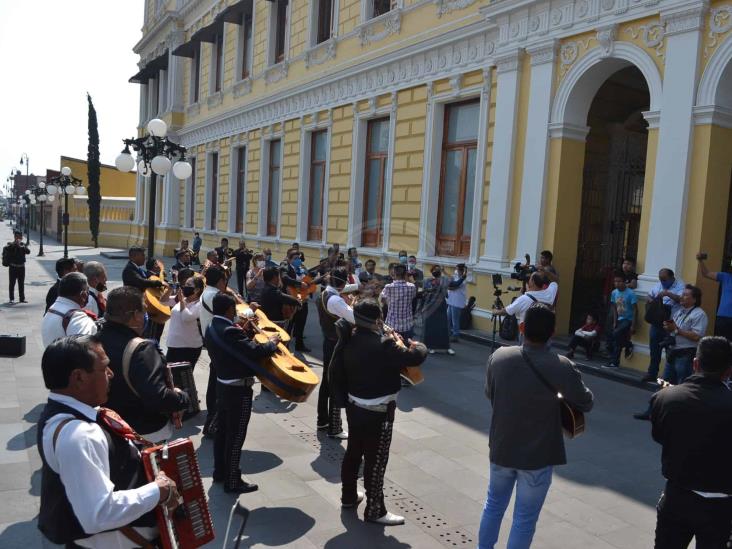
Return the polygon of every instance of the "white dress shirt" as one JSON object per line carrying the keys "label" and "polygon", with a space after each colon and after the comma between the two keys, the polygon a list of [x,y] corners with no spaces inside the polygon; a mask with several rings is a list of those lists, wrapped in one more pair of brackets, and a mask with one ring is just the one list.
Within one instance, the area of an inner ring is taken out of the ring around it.
{"label": "white dress shirt", "polygon": [[202,308],[200,299],[192,303],[186,303],[185,309],[181,309],[181,304],[177,302],[171,310],[171,315],[168,325],[167,347],[175,348],[199,348],[203,346],[203,341],[199,329],[197,320],[199,319]]}
{"label": "white dress shirt", "polygon": [[98,296],[100,292],[95,289],[90,287],[89,290],[89,297],[86,305],[84,308],[90,311],[99,317],[100,313],[97,301],[94,296]]}
{"label": "white dress shirt", "polygon": [[205,336],[207,329],[211,322],[213,317],[213,313],[208,311],[203,305],[203,302],[213,312],[213,299],[215,295],[219,293],[219,289],[212,286],[206,286],[200,298],[201,306],[199,313],[199,316],[202,334]]}
{"label": "white dress shirt", "polygon": [[[108,441],[100,425],[76,420],[66,424],[59,433],[54,450],[53,437],[59,422],[74,417],[69,414],[56,414],[46,424],[42,438],[44,456],[49,467],[60,476],[74,513],[85,532],[96,535],[74,542],[82,547],[105,549],[127,549],[137,546],[120,533],[113,530],[126,526],[144,514],[156,508],[160,498],[159,486],[152,482],[135,489],[114,491],[114,486],[110,478]],[[97,410],[71,397],[51,392],[48,398],[77,410],[92,421],[96,420]],[[155,539],[158,528],[142,528],[135,528],[145,539]]]}
{"label": "white dress shirt", "polygon": [[[536,301],[550,306],[553,306],[558,290],[558,284],[552,281],[546,289],[540,290],[528,291],[519,297],[506,307],[506,312],[510,315],[515,315],[519,324],[523,323],[526,312]],[[532,295],[536,299],[530,299]]]}
{"label": "white dress shirt", "polygon": [[[467,287],[465,279],[458,288],[448,289],[446,302],[448,306],[463,308],[467,305]],[[455,272],[452,277],[453,282],[459,280],[461,277]]]}
{"label": "white dress shirt", "polygon": [[[82,334],[88,335],[97,333],[97,327],[95,322],[87,315],[81,311],[74,313],[70,319],[66,329],[63,328],[63,317],[48,311],[43,317],[41,329],[44,347],[47,347],[50,343],[59,338],[69,335]],[[79,304],[67,298],[59,297],[50,308],[56,311],[64,316],[69,310],[81,308]]]}
{"label": "white dress shirt", "polygon": [[327,302],[327,311],[332,314],[340,318],[344,318],[352,324],[355,324],[353,309],[343,299],[337,290],[331,286],[327,286],[325,291],[334,295]]}

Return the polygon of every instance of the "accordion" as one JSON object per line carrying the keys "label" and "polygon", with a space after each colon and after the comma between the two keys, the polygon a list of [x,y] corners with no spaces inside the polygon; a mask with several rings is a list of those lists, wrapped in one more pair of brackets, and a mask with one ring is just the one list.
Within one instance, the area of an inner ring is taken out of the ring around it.
{"label": "accordion", "polygon": [[153,481],[161,470],[176,483],[182,502],[176,510],[172,512],[161,506],[156,507],[157,520],[163,549],[192,549],[202,546],[214,539],[213,526],[201,478],[199,466],[192,442],[188,439],[178,439],[164,445],[157,445],[144,449],[142,453],[143,463],[148,480]]}

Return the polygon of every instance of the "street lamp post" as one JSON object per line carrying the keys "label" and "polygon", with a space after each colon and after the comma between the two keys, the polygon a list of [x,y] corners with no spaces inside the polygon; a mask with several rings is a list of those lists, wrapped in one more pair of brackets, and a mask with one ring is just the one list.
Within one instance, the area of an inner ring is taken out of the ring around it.
{"label": "street lamp post", "polygon": [[[171,167],[176,178],[183,180],[187,179],[192,174],[192,166],[185,159],[186,148],[171,141],[167,137],[167,125],[162,119],[151,119],[147,126],[148,135],[139,138],[129,139],[122,139],[125,147],[115,160],[115,164],[118,170],[125,172],[131,171],[135,165],[135,161],[130,151],[130,146],[135,151],[140,159],[137,165],[139,174],[151,178],[148,202],[148,257],[154,257],[156,200],[156,175],[164,176],[170,171]],[[174,165],[172,160],[176,160]]]}
{"label": "street lamp post", "polygon": [[52,201],[53,197],[49,196],[46,186],[46,183],[41,181],[38,185],[30,188],[25,191],[18,203],[26,208],[26,226],[27,240],[29,243],[30,219],[32,206],[40,203],[41,217],[40,226],[39,247],[38,256],[44,256],[43,241],[45,226],[44,208],[46,201]]}
{"label": "street lamp post", "polygon": [[40,226],[39,249],[37,256],[44,256],[43,241],[45,226],[45,204],[49,197],[47,193],[46,184],[42,180],[34,190],[36,199],[40,204],[40,217],[41,215]]}
{"label": "street lamp post", "polygon": [[68,239],[69,211],[68,205],[69,195],[76,194],[83,195],[85,191],[81,180],[73,176],[70,167],[62,167],[60,175],[50,178],[46,187],[49,202],[55,200],[56,193],[60,197],[63,193],[64,201],[64,212],[62,217],[62,221],[64,228],[64,258],[68,258]]}

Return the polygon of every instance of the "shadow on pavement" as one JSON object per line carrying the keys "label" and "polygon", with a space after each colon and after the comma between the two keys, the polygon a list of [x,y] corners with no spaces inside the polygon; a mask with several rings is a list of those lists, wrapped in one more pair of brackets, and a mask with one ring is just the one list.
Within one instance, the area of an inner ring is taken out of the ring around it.
{"label": "shadow on pavement", "polygon": [[347,531],[327,541],[324,545],[324,549],[339,549],[344,548],[355,549],[362,548],[366,549],[375,547],[393,549],[408,549],[413,547],[409,544],[401,542],[391,535],[385,535],[385,527],[375,524],[364,523],[352,509],[341,510],[341,522]]}
{"label": "shadow on pavement", "polygon": [[[315,524],[315,519],[309,515],[298,509],[290,507],[263,507],[251,510],[243,536],[240,543],[240,547],[250,547],[257,544],[265,546],[285,546],[304,536]],[[225,547],[233,547],[236,541],[236,537],[240,524],[236,523],[231,526],[233,534],[226,542]]]}

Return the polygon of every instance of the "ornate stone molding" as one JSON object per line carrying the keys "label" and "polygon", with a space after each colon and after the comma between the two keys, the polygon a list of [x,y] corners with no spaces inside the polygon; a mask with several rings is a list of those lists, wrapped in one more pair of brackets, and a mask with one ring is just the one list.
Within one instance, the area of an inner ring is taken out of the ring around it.
{"label": "ornate stone molding", "polygon": [[456,97],[460,94],[462,87],[462,74],[458,74],[453,76],[449,79],[449,83],[452,90],[452,95]]}
{"label": "ornate stone molding", "polygon": [[207,105],[209,109],[214,108],[223,103],[223,92],[219,91],[212,94],[208,96],[207,101]]}
{"label": "ornate stone molding", "polygon": [[585,51],[589,49],[590,41],[595,39],[591,37],[584,40],[569,41],[561,46],[559,54],[561,66],[560,67],[560,75],[564,76],[578,58],[581,51]]}
{"label": "ornate stone molding", "polygon": [[312,65],[319,65],[335,58],[336,57],[337,39],[334,37],[306,51],[304,55],[304,60],[306,68],[308,68]]}
{"label": "ornate stone molding", "polygon": [[544,42],[527,47],[526,51],[530,56],[530,61],[532,66],[553,62],[555,59],[557,51],[557,44],[556,40],[549,40],[551,41]]}
{"label": "ornate stone molding", "polygon": [[514,71],[518,70],[522,56],[522,50],[518,49],[501,53],[496,55],[495,62],[498,74],[499,73]]}
{"label": "ornate stone molding", "polygon": [[661,21],[665,26],[665,32],[666,36],[670,36],[681,33],[703,29],[704,22],[704,18],[707,8],[707,2],[699,2],[691,7],[682,8],[672,11],[661,13]]}
{"label": "ornate stone molding", "polygon": [[188,106],[186,109],[186,116],[189,118],[197,116],[200,112],[200,105],[198,102]]}
{"label": "ornate stone molding", "polygon": [[480,70],[493,64],[495,30],[486,29],[480,32],[462,36],[456,33],[449,41],[443,40],[406,56],[400,51],[385,55],[367,64],[324,76],[318,80],[276,92],[220,113],[199,122],[188,124],[180,131],[184,145],[191,146],[234,133],[261,127],[268,124],[298,117],[302,114],[350,103],[378,95],[440,79],[449,78],[454,74]]}
{"label": "ornate stone molding", "polygon": [[645,111],[641,113],[648,124],[648,129],[658,129],[660,126],[660,115],[661,115],[660,111],[656,110],[657,111]]}
{"label": "ornate stone molding", "polygon": [[289,62],[285,60],[275,65],[273,65],[265,69],[264,74],[265,83],[270,84],[278,82],[286,78],[288,73],[289,67]]}
{"label": "ornate stone molding", "polygon": [[657,56],[663,59],[664,55],[663,50],[665,43],[665,26],[659,23],[653,23],[646,25],[642,25],[638,27],[632,26],[625,29],[625,32],[629,34],[634,39],[638,39],[640,36],[643,43],[647,48],[655,50]]}
{"label": "ornate stone molding", "polygon": [[589,132],[590,128],[586,126],[582,126],[566,123],[549,123],[549,130],[550,138],[555,139],[553,138],[569,139],[584,142]]}
{"label": "ornate stone molding", "polygon": [[732,110],[721,106],[713,105],[707,106],[697,106],[693,107],[694,123],[697,125],[713,125],[725,128],[732,128]]}
{"label": "ornate stone molding", "polygon": [[710,9],[708,25],[709,30],[708,35],[709,40],[705,43],[704,52],[705,58],[709,57],[710,53],[718,44],[721,37],[729,32],[732,28],[732,5],[723,5]]}
{"label": "ornate stone molding", "polygon": [[252,90],[252,78],[247,78],[240,81],[233,85],[233,93],[234,97],[239,97],[250,94]]}
{"label": "ornate stone molding", "polygon": [[392,35],[400,33],[401,25],[402,12],[401,8],[397,8],[385,14],[362,23],[358,28],[358,34],[360,41],[362,47],[382,40]]}
{"label": "ornate stone molding", "polygon": [[437,13],[438,17],[442,17],[442,16],[458,10],[464,9],[470,6],[476,2],[476,0],[433,0],[437,7]]}
{"label": "ornate stone molding", "polygon": [[617,36],[617,25],[613,24],[602,27],[599,27],[596,32],[596,39],[603,51],[604,56],[608,57],[612,55]]}

